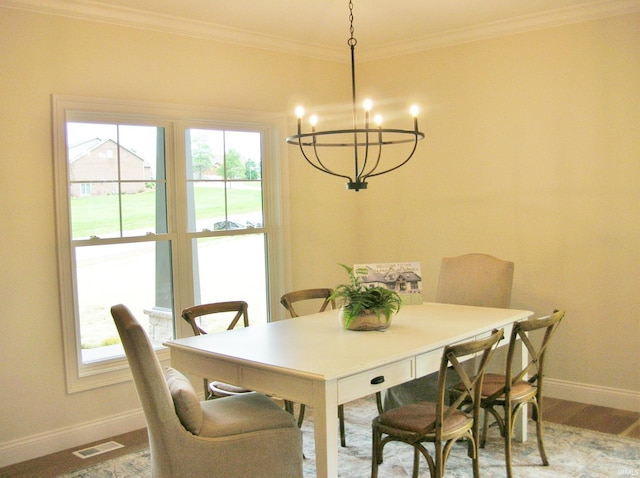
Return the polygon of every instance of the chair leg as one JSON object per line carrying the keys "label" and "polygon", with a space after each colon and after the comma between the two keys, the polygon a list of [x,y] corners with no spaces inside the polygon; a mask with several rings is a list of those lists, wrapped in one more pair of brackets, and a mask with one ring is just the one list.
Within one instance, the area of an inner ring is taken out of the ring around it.
{"label": "chair leg", "polygon": [[543,435],[544,431],[543,427],[542,412],[540,403],[538,403],[533,405],[534,407],[536,422],[536,428],[537,442],[540,455],[544,466],[549,466],[549,464],[544,447],[543,440]]}
{"label": "chair leg", "polygon": [[480,430],[480,424],[477,422],[480,420],[475,420],[471,430],[471,435],[468,439],[468,453],[472,460],[473,472],[474,478],[480,478],[479,459],[479,452]]}
{"label": "chair leg", "polygon": [[293,402],[292,402],[288,400],[284,400],[284,405],[285,411],[286,411],[291,414],[294,415],[294,407]]}
{"label": "chair leg", "polygon": [[[346,448],[346,441],[344,419],[344,406],[339,404],[338,410],[341,446]],[[300,403],[300,409],[298,419],[298,428],[301,428],[304,420],[305,412],[306,408],[305,404]],[[285,401],[285,410],[290,413],[294,414],[293,407],[293,402]]]}
{"label": "chair leg", "polygon": [[381,436],[379,432],[372,426],[372,463],[371,478],[378,478],[378,466],[382,461],[381,457],[381,453],[378,449],[380,444]]}
{"label": "chair leg", "polygon": [[382,397],[381,392],[376,392],[376,403],[379,415],[380,413],[381,415],[384,411],[383,408]]}
{"label": "chair leg", "polygon": [[511,406],[507,407],[505,404],[504,429],[505,460],[507,478],[512,478],[511,447],[512,437],[513,433],[513,410]]}
{"label": "chair leg", "polygon": [[298,428],[301,428],[302,424],[303,424],[306,407],[305,404],[300,403],[300,408],[298,420]]}
{"label": "chair leg", "polygon": [[439,442],[435,442],[434,447],[435,469],[434,478],[443,478],[444,472],[444,462],[443,444]]}
{"label": "chair leg", "polygon": [[[300,404],[300,411],[297,424],[298,428],[302,428],[301,427],[303,423],[305,410],[305,406],[304,404]],[[294,403],[292,401],[286,400],[285,401],[285,410],[290,413],[295,417]],[[303,459],[306,459],[306,457],[303,452]]]}
{"label": "chair leg", "polygon": [[418,449],[419,448],[414,447],[414,456],[413,467],[412,478],[418,478],[419,474],[420,458],[421,455]]}
{"label": "chair leg", "polygon": [[209,388],[209,383],[208,379],[204,378],[203,380],[204,386],[204,394],[205,400],[208,400],[212,398],[212,394]]}
{"label": "chair leg", "polygon": [[[303,424],[305,411],[306,408],[304,404],[300,404],[300,411],[297,423],[299,429],[302,425]],[[292,401],[286,400],[285,401],[285,411],[293,415],[295,415],[294,407],[294,403]]]}
{"label": "chair leg", "polygon": [[482,431],[482,436],[480,440],[480,445],[479,443],[480,448],[484,448],[486,444],[487,437],[489,424],[488,422],[489,418],[489,413],[487,409],[485,407],[484,411],[484,415]]}
{"label": "chair leg", "polygon": [[341,447],[346,447],[345,429],[344,422],[344,406],[339,404],[338,409],[339,422],[340,432]]}

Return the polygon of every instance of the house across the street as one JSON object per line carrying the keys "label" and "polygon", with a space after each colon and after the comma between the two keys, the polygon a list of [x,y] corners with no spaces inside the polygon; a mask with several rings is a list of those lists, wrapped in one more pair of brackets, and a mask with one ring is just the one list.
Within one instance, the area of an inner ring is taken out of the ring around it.
{"label": "house across the street", "polygon": [[[75,145],[69,148],[69,173],[71,182],[70,193],[72,197],[118,194],[133,194],[145,191],[145,181],[152,179],[152,172],[151,168],[144,159],[132,151],[120,146],[118,152],[118,145],[111,139],[103,140],[98,137]],[[123,189],[118,192],[118,185]]]}

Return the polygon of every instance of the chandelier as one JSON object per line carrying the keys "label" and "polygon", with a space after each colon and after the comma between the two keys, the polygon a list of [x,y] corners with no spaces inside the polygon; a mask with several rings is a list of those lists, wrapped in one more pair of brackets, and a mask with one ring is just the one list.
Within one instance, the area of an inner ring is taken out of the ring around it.
{"label": "chandelier", "polygon": [[[351,51],[352,124],[352,128],[321,131],[316,129],[318,119],[316,115],[309,116],[310,132],[302,132],[302,120],[305,110],[300,106],[296,108],[297,124],[297,134],[287,137],[286,142],[298,146],[304,158],[311,166],[325,173],[347,179],[346,189],[358,191],[367,188],[367,179],[394,171],[408,162],[416,151],[418,141],[424,139],[424,133],[419,131],[417,118],[418,106],[411,106],[410,112],[413,117],[413,130],[383,128],[381,115],[375,115],[373,119],[375,126],[370,123],[371,110],[373,105],[372,101],[368,99],[363,102],[364,120],[363,127],[358,127],[355,70],[355,48],[357,41],[354,36],[353,17],[353,2],[349,0],[350,37],[347,42]],[[328,162],[320,159],[319,148],[334,147],[350,148],[353,152],[353,172],[339,172],[327,166]],[[381,167],[383,146],[397,145],[402,143],[413,143],[407,156],[395,162],[393,166]]]}

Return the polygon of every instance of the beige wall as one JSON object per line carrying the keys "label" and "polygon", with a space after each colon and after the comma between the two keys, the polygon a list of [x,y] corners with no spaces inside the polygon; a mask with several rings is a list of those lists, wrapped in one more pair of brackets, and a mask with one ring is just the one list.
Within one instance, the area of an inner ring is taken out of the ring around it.
{"label": "beige wall", "polygon": [[[291,214],[284,227],[290,233],[287,287],[336,285],[344,277],[336,262],[421,260],[426,300],[433,298],[440,257],[479,250],[516,261],[513,306],[545,312],[556,306],[568,309],[568,318],[560,333],[549,374],[552,378],[608,389],[637,401],[640,393],[639,356],[640,345],[639,294],[640,145],[637,132],[640,110],[640,16],[634,15],[465,45],[360,66],[359,83],[375,85],[374,97],[416,97],[427,109],[420,122],[428,135],[414,161],[395,173],[371,180],[368,191],[346,192],[342,180],[323,175],[302,162],[295,152],[282,147],[290,178],[284,209]],[[0,309],[3,331],[0,335],[0,382],[3,386],[3,406],[0,415],[0,450],[35,442],[69,428],[85,426],[84,438],[111,432],[89,423],[136,410],[139,404],[131,383],[67,395],[65,385],[57,277],[51,146],[50,94],[94,96],[288,113],[296,103],[331,104],[348,99],[349,67],[189,38],[0,8],[0,219]]]}
{"label": "beige wall", "polygon": [[[555,379],[635,392],[636,407],[640,388],[640,167],[640,19],[637,15],[580,24],[437,50],[419,55],[367,65],[366,76],[386,69],[388,76],[377,75],[387,81],[376,83],[383,94],[423,95],[428,109],[422,124],[428,136],[415,160],[393,175],[371,183],[369,192],[358,197],[360,227],[367,235],[355,259],[360,261],[421,260],[427,300],[434,297],[440,257],[483,251],[516,262],[512,306],[549,314],[555,307],[568,310],[553,351],[547,375]],[[390,189],[399,201],[374,193]],[[395,226],[390,231],[377,226],[378,220]]]}
{"label": "beige wall", "polygon": [[[327,191],[291,205],[294,225],[294,283],[310,285],[305,272],[309,251],[295,239],[304,232],[307,222],[325,224],[321,214],[303,214],[307,204],[322,204],[326,197],[356,203],[354,250],[330,248],[314,261],[329,261],[329,285],[344,280],[335,262],[357,263],[366,262],[421,261],[425,300],[434,300],[441,257],[481,251],[516,262],[512,306],[544,314],[561,307],[568,313],[551,354],[548,377],[561,381],[548,388],[559,396],[640,409],[640,169],[640,15],[629,15],[435,50],[425,53],[368,63],[357,70],[367,81],[360,89],[360,97],[418,99],[424,110],[419,120],[426,137],[412,161],[394,173],[370,180],[368,191],[346,192],[340,178]],[[312,170],[299,173],[312,179],[320,174]],[[325,234],[313,246],[325,247]],[[338,235],[344,224],[333,226]]]}
{"label": "beige wall", "polygon": [[[286,114],[294,109],[295,101],[316,102],[330,100],[338,78],[341,85],[348,75],[328,64],[307,59],[203,41],[198,39],[37,14],[0,7],[0,180],[0,307],[2,322],[0,337],[0,382],[4,388],[0,417],[0,468],[3,464],[3,446],[22,445],[29,446],[31,440],[47,442],[48,437],[69,427],[84,425],[139,409],[138,400],[132,382],[69,395],[66,391],[57,275],[51,132],[51,94],[90,96],[272,112]],[[83,429],[85,438],[96,433],[109,434],[101,422]],[[296,90],[317,92],[317,98],[297,94]],[[286,163],[287,147],[283,144],[281,150]]]}

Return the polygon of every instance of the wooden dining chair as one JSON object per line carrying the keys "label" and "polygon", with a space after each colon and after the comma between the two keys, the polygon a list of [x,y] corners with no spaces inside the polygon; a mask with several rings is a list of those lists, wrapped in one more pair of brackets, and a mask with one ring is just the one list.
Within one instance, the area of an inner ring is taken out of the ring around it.
{"label": "wooden dining chair", "polygon": [[[242,324],[245,328],[249,326],[248,310],[248,304],[243,301],[229,301],[225,302],[217,302],[191,306],[182,310],[181,315],[191,326],[195,335],[199,335],[206,334],[211,331],[231,330],[242,320]],[[209,399],[225,397],[250,392],[249,390],[222,382],[204,378],[205,398]],[[225,322],[232,313],[234,314],[229,323]]]}
{"label": "wooden dining chair", "polygon": [[[377,478],[379,464],[383,463],[383,449],[386,444],[393,441],[405,443],[414,447],[413,478],[418,478],[420,455],[425,456],[432,478],[443,478],[445,470],[446,462],[452,447],[459,440],[465,437],[468,441],[468,455],[472,460],[474,477],[479,478],[478,450],[480,395],[485,371],[497,343],[503,336],[503,330],[496,330],[487,338],[479,339],[445,347],[441,358],[437,393],[435,402],[423,401],[406,405],[386,411],[372,421],[372,469],[371,478]],[[453,367],[461,378],[464,386],[456,401],[447,407],[445,399],[447,389],[446,376],[449,367]],[[481,353],[481,360],[473,375],[468,374],[461,361]],[[423,443],[433,442],[433,458]]]}
{"label": "wooden dining chair", "polygon": [[330,309],[334,309],[336,306],[335,300],[331,300],[330,297],[333,292],[333,290],[329,288],[315,288],[313,289],[307,289],[290,292],[283,294],[280,299],[281,303],[289,313],[292,318],[299,317],[298,313],[294,307],[295,303],[303,301],[315,301],[320,304],[319,309],[314,310],[314,312],[324,312],[330,305]]}
{"label": "wooden dining chair", "polygon": [[[234,329],[242,317],[243,327],[249,327],[248,304],[244,301],[228,301],[224,302],[211,303],[193,306],[183,309],[181,315],[191,326],[195,335],[200,335],[208,333],[206,329],[210,329],[203,322],[208,317],[214,316],[214,314],[235,313],[230,322],[226,326],[226,330]],[[209,399],[220,398],[247,393],[253,391],[224,382],[214,381],[204,377],[205,398]],[[283,399],[285,410],[293,415],[294,411],[293,402]],[[225,328],[225,323],[220,320],[213,320],[214,330],[219,331]]]}
{"label": "wooden dining chair", "polygon": [[[333,290],[329,288],[316,288],[312,289],[307,289],[289,292],[282,295],[280,301],[292,318],[300,317],[294,308],[294,304],[303,301],[313,301],[320,304],[319,309],[315,312],[324,312],[330,306],[331,310],[336,307],[335,301],[330,299]],[[341,403],[338,407],[341,446],[345,448],[346,442],[344,420],[344,407]],[[303,422],[306,408],[305,404],[300,404],[300,410],[298,420],[299,427],[301,427]]]}
{"label": "wooden dining chair", "polygon": [[[494,417],[504,441],[507,477],[512,478],[511,451],[511,444],[517,417],[525,409],[525,404],[533,404],[532,417],[536,424],[537,443],[540,456],[544,465],[549,466],[543,443],[543,383],[546,354],[551,339],[564,316],[565,312],[556,310],[553,314],[539,318],[523,320],[515,322],[512,329],[507,357],[505,374],[486,373],[483,384],[480,405],[485,411],[484,424],[480,446],[485,446],[488,426],[488,413]],[[514,362],[518,340],[528,349],[529,360],[521,367],[514,369]],[[461,385],[459,384],[451,390],[454,397],[461,392]],[[536,332],[543,336],[541,341],[535,339]]]}

